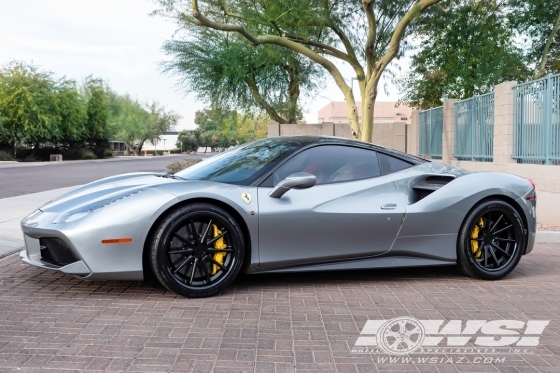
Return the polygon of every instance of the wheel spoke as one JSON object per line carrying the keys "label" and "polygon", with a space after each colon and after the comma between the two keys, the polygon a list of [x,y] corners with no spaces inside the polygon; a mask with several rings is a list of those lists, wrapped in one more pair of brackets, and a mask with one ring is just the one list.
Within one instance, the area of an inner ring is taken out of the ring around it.
{"label": "wheel spoke", "polygon": [[189,227],[195,243],[198,242],[199,237],[196,231],[196,226],[195,228],[194,222],[195,221],[191,220],[189,222]]}
{"label": "wheel spoke", "polygon": [[176,268],[173,272],[173,274],[175,274],[187,264],[195,257],[191,256],[190,257],[184,260],[179,267]]}
{"label": "wheel spoke", "polygon": [[221,238],[226,234],[227,234],[227,231],[224,231],[218,235],[210,240],[210,241],[207,242],[207,245],[211,245],[212,244]]}
{"label": "wheel spoke", "polygon": [[488,267],[488,249],[486,245],[484,247],[484,267]]}
{"label": "wheel spoke", "polygon": [[208,234],[209,231],[212,223],[212,220],[210,220],[200,240],[200,241],[203,245],[206,241]]}
{"label": "wheel spoke", "polygon": [[493,236],[497,235],[499,233],[512,227],[513,225],[511,224],[497,231],[492,233]]}
{"label": "wheel spoke", "polygon": [[497,244],[492,243],[492,246],[497,249],[500,250],[503,254],[509,256],[507,257],[511,257],[511,254],[510,254],[503,249],[496,245]]}
{"label": "wheel spoke", "polygon": [[222,253],[226,252],[228,253],[232,253],[235,251],[232,249],[207,249],[207,253]]}
{"label": "wheel spoke", "polygon": [[493,239],[497,241],[508,242],[514,242],[512,243],[518,242],[514,239],[508,238],[500,238],[498,237]]}
{"label": "wheel spoke", "polygon": [[198,265],[199,260],[200,259],[196,258],[193,264],[191,274],[189,281],[189,285],[193,285],[192,284],[196,270]]}
{"label": "wheel spoke", "polygon": [[228,270],[228,268],[224,266],[213,258],[212,257],[208,257],[208,260],[219,267],[219,268],[225,272],[229,271]]}
{"label": "wheel spoke", "polygon": [[208,283],[210,282],[210,273],[207,267],[207,261],[205,260],[201,260],[201,266],[206,277],[205,282]]}
{"label": "wheel spoke", "polygon": [[498,268],[500,265],[499,261],[495,253],[493,248],[491,247],[489,247],[489,250],[496,264],[496,268]]}
{"label": "wheel spoke", "polygon": [[194,251],[191,249],[181,249],[179,250],[169,251],[168,254],[186,254],[191,253]]}
{"label": "wheel spoke", "polygon": [[500,221],[503,217],[503,213],[498,219],[492,226],[490,230],[490,233],[495,229]]}

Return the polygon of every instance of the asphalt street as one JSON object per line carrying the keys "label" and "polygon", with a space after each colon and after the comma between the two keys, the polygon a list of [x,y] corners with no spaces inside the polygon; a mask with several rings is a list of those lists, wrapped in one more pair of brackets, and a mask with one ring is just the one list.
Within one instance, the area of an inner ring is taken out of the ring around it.
{"label": "asphalt street", "polygon": [[210,154],[171,156],[127,158],[116,158],[107,160],[85,161],[45,162],[33,164],[14,164],[0,165],[0,199],[66,187],[84,184],[102,178],[118,174],[130,172],[164,172],[166,165],[175,160],[186,158],[207,158]]}

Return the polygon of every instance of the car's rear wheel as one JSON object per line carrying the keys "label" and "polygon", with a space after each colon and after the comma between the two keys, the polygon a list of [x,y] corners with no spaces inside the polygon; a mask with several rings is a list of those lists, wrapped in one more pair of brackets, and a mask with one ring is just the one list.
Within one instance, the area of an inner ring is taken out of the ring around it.
{"label": "car's rear wheel", "polygon": [[219,293],[233,281],[240,271],[244,259],[245,245],[242,232],[235,220],[228,212],[216,206],[202,203],[198,203],[179,208],[173,211],[159,223],[154,232],[151,248],[151,264],[155,275],[161,284],[170,290],[187,297],[208,297]]}
{"label": "car's rear wheel", "polygon": [[480,203],[468,214],[461,229],[458,244],[458,265],[462,272],[469,276],[487,280],[497,280],[509,274],[517,265],[525,249],[526,243],[522,219],[514,208],[509,204],[500,200],[488,200]]}

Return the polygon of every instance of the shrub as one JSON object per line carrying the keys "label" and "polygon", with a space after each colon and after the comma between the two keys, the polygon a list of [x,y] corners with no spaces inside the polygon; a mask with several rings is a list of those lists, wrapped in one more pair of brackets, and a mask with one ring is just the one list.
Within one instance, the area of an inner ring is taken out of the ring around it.
{"label": "shrub", "polygon": [[110,148],[105,148],[103,151],[103,158],[112,158],[113,156],[113,150]]}
{"label": "shrub", "polygon": [[1,151],[0,152],[0,161],[14,161],[13,157],[8,153]]}
{"label": "shrub", "polygon": [[166,172],[169,173],[173,174],[178,172],[191,166],[203,160],[201,159],[182,159],[173,162],[166,166]]}
{"label": "shrub", "polygon": [[80,148],[78,151],[79,159],[86,160],[96,159],[98,158],[94,152],[89,148]]}

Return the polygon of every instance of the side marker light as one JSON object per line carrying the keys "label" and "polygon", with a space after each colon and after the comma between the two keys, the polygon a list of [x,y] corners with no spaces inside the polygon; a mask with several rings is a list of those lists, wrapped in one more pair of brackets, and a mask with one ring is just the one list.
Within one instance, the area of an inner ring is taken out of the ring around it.
{"label": "side marker light", "polygon": [[117,244],[128,243],[132,242],[132,238],[118,238],[116,239],[105,239],[101,241],[103,245],[104,244]]}

